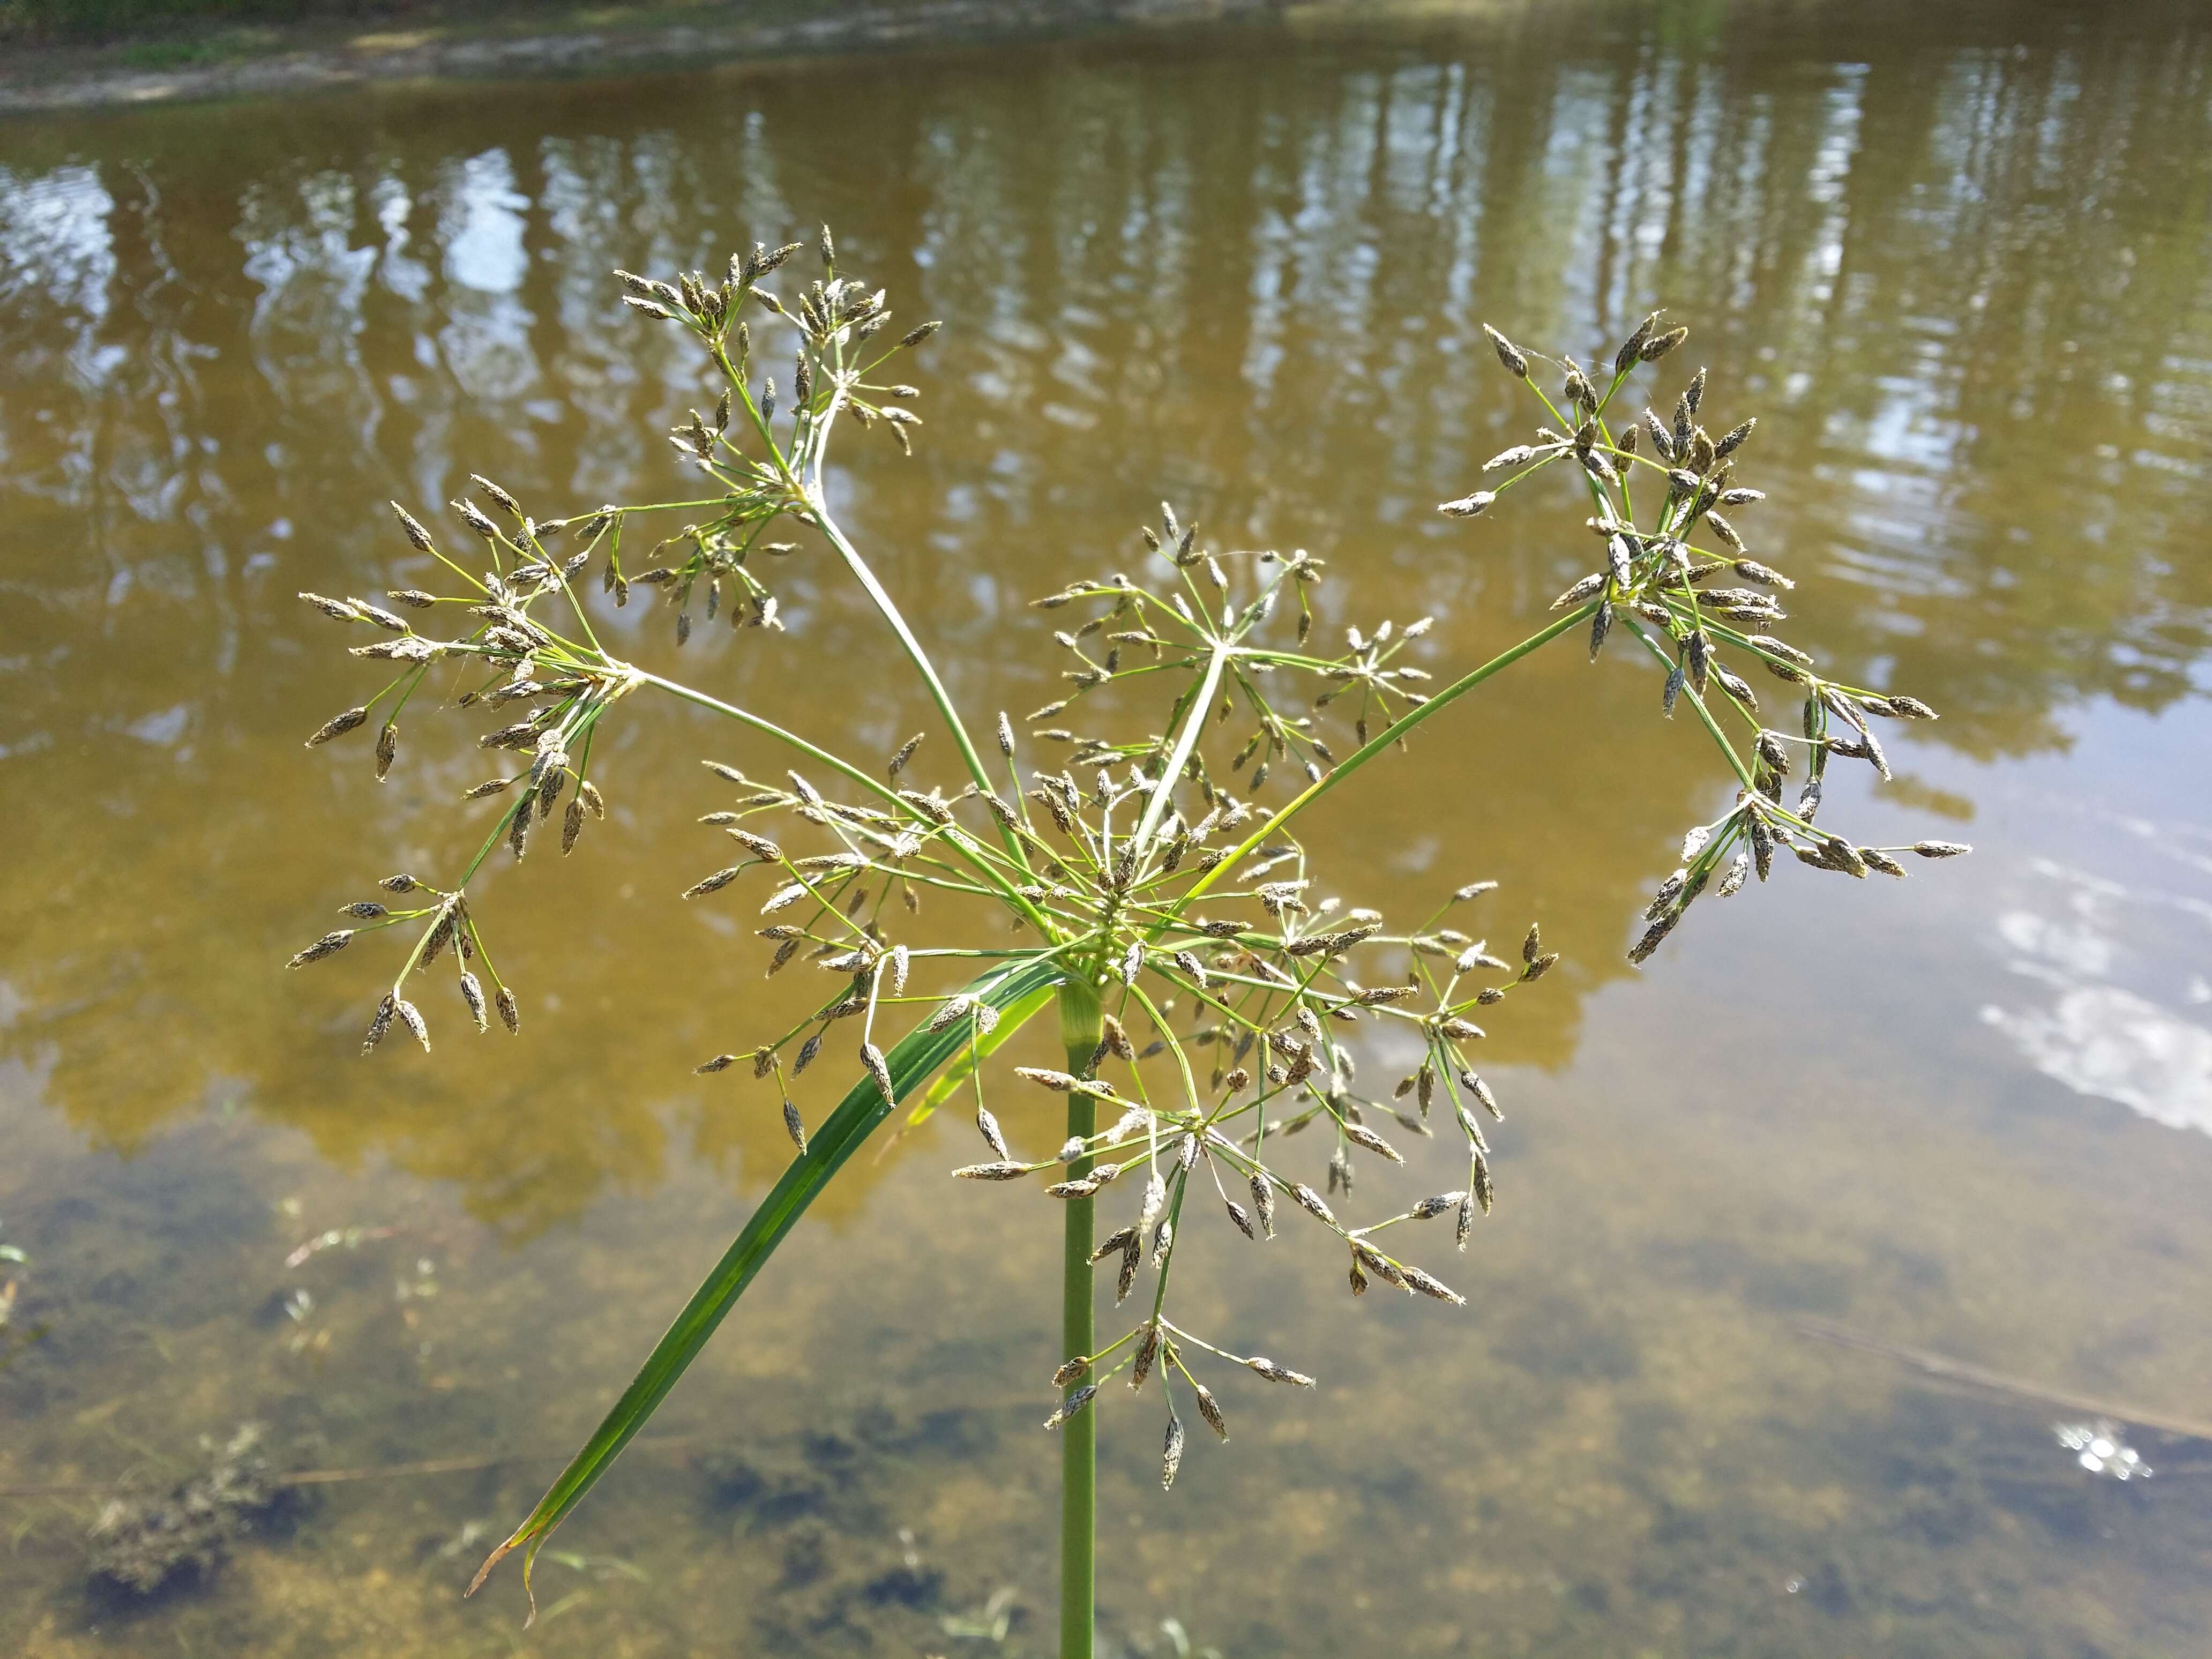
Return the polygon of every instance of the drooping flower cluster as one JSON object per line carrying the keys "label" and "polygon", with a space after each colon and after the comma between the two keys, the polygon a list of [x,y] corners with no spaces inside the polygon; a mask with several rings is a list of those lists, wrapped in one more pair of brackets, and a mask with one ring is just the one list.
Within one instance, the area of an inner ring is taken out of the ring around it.
{"label": "drooping flower cluster", "polygon": [[[519,1030],[520,1004],[491,969],[465,890],[501,841],[520,860],[536,827],[562,807],[561,851],[573,852],[587,819],[605,817],[604,799],[587,773],[595,726],[614,702],[647,683],[698,702],[697,696],[611,656],[595,637],[580,586],[596,558],[603,592],[624,606],[637,586],[661,590],[674,610],[677,643],[689,640],[695,601],[710,623],[721,612],[725,582],[738,590],[726,611],[732,626],[779,629],[775,597],[750,567],[753,554],[791,555],[797,544],[763,539],[784,524],[841,537],[819,506],[820,468],[830,432],[841,411],[866,424],[884,418],[904,449],[917,418],[902,406],[918,389],[872,380],[891,357],[928,339],[939,325],[927,322],[879,351],[863,349],[890,320],[881,291],[838,276],[828,230],[819,242],[825,274],[787,303],[760,284],[802,249],[799,243],[733,255],[719,286],[694,273],[672,284],[617,271],[633,308],[657,319],[683,323],[702,343],[728,383],[711,417],[694,410],[671,441],[722,493],[701,501],[600,507],[566,519],[535,520],[510,492],[480,475],[471,480],[491,510],[466,495],[449,505],[481,549],[479,555],[448,554],[410,512],[391,504],[412,550],[454,594],[411,586],[387,591],[392,605],[303,592],[301,599],[331,618],[389,635],[350,653],[398,666],[395,677],[366,702],[329,720],[307,739],[312,748],[364,727],[381,711],[374,750],[375,776],[386,778],[398,752],[400,715],[441,665],[450,671],[449,706],[497,715],[479,747],[519,757],[515,769],[471,787],[465,799],[502,799],[497,823],[451,891],[402,872],[379,884],[390,895],[427,895],[433,902],[393,909],[370,899],[343,907],[355,927],[328,933],[290,959],[294,968],[336,954],[362,931],[411,926],[415,943],[372,1018],[364,1047],[374,1049],[396,1021],[428,1047],[428,1021],[404,994],[407,980],[454,945],[460,995],[480,1030],[487,1029],[486,997],[471,967],[480,957],[495,986],[492,1003],[510,1031]],[[747,306],[793,324],[798,337],[783,422],[773,377],[751,386],[753,345]],[[622,536],[630,520],[688,510],[702,515],[649,550],[672,561],[625,573]],[[423,632],[433,615],[453,620],[447,638]]]}
{"label": "drooping flower cluster", "polygon": [[[1796,581],[1753,556],[1731,515],[1766,498],[1735,477],[1736,458],[1755,430],[1755,417],[1712,437],[1700,422],[1707,374],[1698,368],[1664,421],[1647,405],[1638,418],[1608,413],[1638,369],[1668,356],[1686,337],[1686,329],[1661,331],[1656,312],[1620,346],[1603,392],[1575,359],[1562,357],[1563,392],[1556,403],[1530,379],[1530,356],[1486,325],[1501,364],[1539,399],[1553,423],[1485,463],[1483,472],[1508,471],[1500,484],[1440,506],[1449,517],[1478,517],[1510,489],[1555,463],[1578,468],[1595,512],[1586,525],[1602,546],[1602,563],[1570,586],[1553,605],[1589,617],[1589,653],[1596,659],[1618,622],[1629,630],[1662,670],[1661,710],[1669,717],[1686,698],[1742,785],[1728,812],[1685,835],[1681,862],[1651,900],[1630,960],[1647,960],[1717,875],[1717,895],[1733,896],[1753,872],[1765,882],[1778,848],[1808,865],[1863,878],[1871,870],[1903,878],[1900,853],[1939,860],[1970,850],[1959,843],[1930,840],[1894,848],[1862,846],[1814,824],[1830,757],[1864,760],[1887,781],[1891,772],[1872,720],[1933,720],[1936,712],[1914,697],[1854,687],[1818,674],[1813,656],[1771,631],[1788,617],[1776,594],[1796,587]],[[1725,654],[1763,668],[1802,701],[1794,732],[1766,726],[1757,694]],[[1637,529],[1633,496],[1639,480],[1649,486],[1650,528]],[[1793,805],[1783,805],[1784,782],[1796,771],[1803,779]],[[1740,739],[1731,739],[1714,706],[1742,723]]]}
{"label": "drooping flower cluster", "polygon": [[[1270,809],[1229,790],[1230,780],[1259,790],[1271,761],[1287,759],[1314,785],[1334,757],[1310,716],[1281,714],[1262,688],[1285,674],[1317,681],[1324,706],[1346,684],[1392,672],[1373,640],[1355,634],[1345,656],[1306,654],[1318,562],[1304,556],[1206,554],[1170,511],[1149,541],[1182,586],[1155,590],[1127,578],[1073,584],[1039,602],[1048,611],[1085,605],[1096,613],[1056,638],[1079,661],[1070,696],[1029,716],[1048,720],[1094,690],[1139,668],[1170,717],[1162,731],[1123,738],[1035,727],[1030,739],[1069,747],[1063,763],[1024,770],[1013,720],[996,721],[1004,779],[948,793],[901,787],[920,739],[900,746],[872,804],[833,799],[798,769],[770,783],[710,763],[741,793],[704,821],[737,844],[740,858],[702,877],[685,896],[702,899],[756,877],[771,974],[805,959],[836,980],[811,1015],[764,1042],[707,1060],[703,1073],[742,1066],[777,1084],[787,1127],[803,1152],[807,1133],[789,1086],[852,1021],[862,1065],[890,1102],[891,1078],[874,1030],[888,1008],[963,1035],[976,1127],[992,1157],[953,1171],[971,1182],[1038,1181],[1054,1199],[1088,1201],[1112,1184],[1134,1192],[1133,1219],[1100,1241],[1093,1261],[1114,1266],[1118,1304],[1148,1267],[1156,1277],[1149,1313],[1102,1352],[1061,1365],[1060,1385],[1092,1379],[1063,1401],[1055,1423],[1091,1401],[1106,1375],[1179,1378],[1217,1430],[1221,1407],[1189,1370],[1202,1352],[1282,1382],[1309,1380],[1274,1362],[1231,1354],[1168,1317],[1166,1290],[1193,1187],[1245,1238],[1268,1239],[1288,1214],[1335,1234],[1355,1292],[1376,1281],[1457,1304],[1463,1298],[1430,1272],[1386,1247],[1387,1229],[1449,1214],[1461,1249],[1495,1191],[1483,1126],[1498,1103],[1467,1053],[1485,1034],[1474,1018],[1553,965],[1532,928],[1512,961],[1445,921],[1453,905],[1480,897],[1493,884],[1472,883],[1411,933],[1390,933],[1380,914],[1319,896],[1305,848]],[[1057,961],[1103,1002],[1096,1049],[1064,1069],[1014,1067],[1020,1084],[1089,1102],[1098,1126],[1051,1149],[1014,1149],[985,1095],[986,1058],[1000,1013],[943,969],[1025,954]],[[1426,1137],[1439,1118],[1467,1146],[1468,1184],[1364,1226],[1334,1214],[1364,1158],[1404,1163],[1385,1127]],[[1020,950],[930,945],[902,937],[927,890],[997,901],[1037,943]],[[1395,1024],[1418,1038],[1423,1057],[1388,1103],[1358,1094],[1352,1027]],[[1280,1145],[1309,1129],[1326,1132],[1313,1184],[1278,1165]],[[1297,644],[1269,643],[1267,623],[1296,606]],[[1258,591],[1232,599],[1235,566],[1255,572]],[[1375,640],[1419,635],[1381,624]],[[1170,1480],[1182,1437],[1170,1429]]]}

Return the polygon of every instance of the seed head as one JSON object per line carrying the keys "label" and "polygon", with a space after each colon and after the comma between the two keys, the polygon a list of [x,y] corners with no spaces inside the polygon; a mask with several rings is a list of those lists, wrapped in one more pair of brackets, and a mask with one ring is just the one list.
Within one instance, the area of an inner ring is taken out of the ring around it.
{"label": "seed head", "polygon": [[332,619],[345,622],[359,619],[362,613],[354,605],[302,590],[296,596]]}
{"label": "seed head", "polygon": [[331,931],[293,956],[287,963],[288,968],[297,969],[334,954],[346,946],[354,935],[354,929]]}
{"label": "seed head", "polygon": [[1483,324],[1483,330],[1492,343],[1500,362],[1509,373],[1518,379],[1526,380],[1528,375],[1528,362],[1526,356],[1504,337],[1489,325]]}
{"label": "seed head", "polygon": [[1388,1141],[1363,1125],[1347,1121],[1342,1126],[1344,1135],[1356,1145],[1385,1158],[1393,1163],[1403,1164],[1405,1158]]}
{"label": "seed head", "polygon": [[1249,1187],[1254,1203],[1254,1211],[1265,1237],[1272,1239],[1275,1232],[1273,1184],[1265,1175],[1256,1170],[1250,1176]]}
{"label": "seed head", "polygon": [[434,552],[434,545],[428,532],[407,510],[396,501],[390,501],[390,505],[406,537],[417,551],[427,554]]}
{"label": "seed head", "polygon": [[1115,1058],[1133,1064],[1137,1057],[1134,1047],[1125,1029],[1113,1015],[1106,1014],[1103,1020],[1103,1041],[1106,1049]]}
{"label": "seed head", "polygon": [[1098,1384],[1086,1384],[1068,1395],[1062,1404],[1042,1425],[1048,1430],[1055,1429],[1091,1404],[1098,1392]]}
{"label": "seed head", "polygon": [[1642,350],[1651,339],[1658,321],[1659,313],[1654,313],[1642,322],[1624,343],[1616,356],[1614,371],[1616,377],[1625,374],[1638,362]]}
{"label": "seed head", "polygon": [[356,707],[334,716],[316,731],[306,742],[306,746],[319,746],[337,737],[359,728],[368,721],[368,711],[365,707]]}
{"label": "seed head", "polygon": [[1213,1395],[1204,1385],[1192,1379],[1192,1385],[1200,1415],[1222,1441],[1225,1442],[1228,1437],[1224,1418]]}
{"label": "seed head", "polygon": [[362,1053],[366,1054],[374,1050],[386,1035],[395,1015],[397,1004],[394,997],[387,994],[380,1000],[367,1032],[362,1046]]}
{"label": "seed head", "polygon": [[459,975],[459,989],[479,1032],[486,1032],[489,1028],[486,1004],[480,983],[472,972],[464,969]]}
{"label": "seed head", "polygon": [[873,1079],[886,1106],[896,1105],[896,1101],[892,1077],[883,1053],[872,1042],[864,1042],[860,1046],[860,1056],[863,1065]]}
{"label": "seed head", "polygon": [[1020,1179],[1030,1172],[1027,1165],[1006,1160],[1000,1160],[957,1168],[951,1172],[955,1178],[986,1182],[1003,1182]]}
{"label": "seed head", "polygon": [[1464,1297],[1419,1267],[1407,1267],[1401,1269],[1406,1284],[1421,1294],[1458,1306],[1467,1305]]}
{"label": "seed head", "polygon": [[1151,1373],[1158,1352],[1160,1340],[1160,1328],[1157,1321],[1146,1322],[1138,1340],[1131,1369],[1129,1386],[1133,1391],[1139,1389]]}
{"label": "seed head", "polygon": [[1318,1219],[1333,1227],[1338,1224],[1333,1212],[1322,1197],[1304,1183],[1291,1183],[1291,1189],[1292,1196],[1300,1206]]}

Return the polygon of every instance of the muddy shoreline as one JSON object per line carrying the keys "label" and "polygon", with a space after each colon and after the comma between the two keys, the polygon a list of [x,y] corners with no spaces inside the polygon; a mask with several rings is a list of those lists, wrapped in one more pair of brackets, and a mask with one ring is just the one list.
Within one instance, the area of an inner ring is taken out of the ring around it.
{"label": "muddy shoreline", "polygon": [[[1096,32],[1105,29],[1284,17],[1295,9],[1285,0],[928,0],[921,4],[845,9],[811,17],[763,19],[757,9],[737,5],[701,9],[672,22],[665,12],[624,18],[596,12],[590,26],[516,29],[520,19],[485,19],[471,27],[404,29],[389,26],[342,31],[311,25],[206,42],[221,59],[149,66],[142,60],[167,45],[21,49],[0,71],[0,117],[300,92],[368,83],[574,75],[757,58],[786,58]],[[1297,11],[1342,11],[1342,7],[1296,7]],[[187,41],[176,48],[181,58],[193,56]]]}

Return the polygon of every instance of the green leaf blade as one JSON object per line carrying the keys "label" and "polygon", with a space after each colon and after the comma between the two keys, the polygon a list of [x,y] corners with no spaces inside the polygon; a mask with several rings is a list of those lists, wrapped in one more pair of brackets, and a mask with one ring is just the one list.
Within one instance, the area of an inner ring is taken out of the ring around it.
{"label": "green leaf blade", "polygon": [[[828,1182],[889,1115],[895,1103],[920,1088],[970,1043],[966,1022],[957,1021],[940,1032],[917,1027],[887,1054],[895,1100],[887,1101],[872,1080],[864,1076],[847,1094],[779,1180],[657,1344],[624,1393],[527,1518],[483,1564],[465,1594],[474,1595],[505,1554],[524,1547],[526,1590],[536,1553],[655,1412],[759,1271]],[[967,994],[1006,1012],[1028,1002],[1033,1010],[1068,974],[1056,957],[1047,953],[992,972],[966,988]]]}

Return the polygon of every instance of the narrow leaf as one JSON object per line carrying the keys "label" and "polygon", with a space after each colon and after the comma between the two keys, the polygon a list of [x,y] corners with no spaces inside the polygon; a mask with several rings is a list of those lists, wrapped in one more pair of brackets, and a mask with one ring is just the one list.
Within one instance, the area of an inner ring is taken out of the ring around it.
{"label": "narrow leaf", "polygon": [[[811,1138],[807,1151],[793,1162],[661,1339],[623,1395],[530,1516],[482,1565],[466,1593],[473,1595],[504,1555],[524,1546],[526,1594],[537,1553],[653,1414],[806,1208],[892,1108],[872,1078],[858,1081]],[[906,1097],[968,1047],[970,1033],[963,1022],[938,1033],[918,1028],[899,1042],[886,1056],[896,1100]],[[1024,1006],[1032,1013],[1066,975],[1060,962],[1047,955],[994,970],[967,988],[969,994],[1008,1013]]]}

